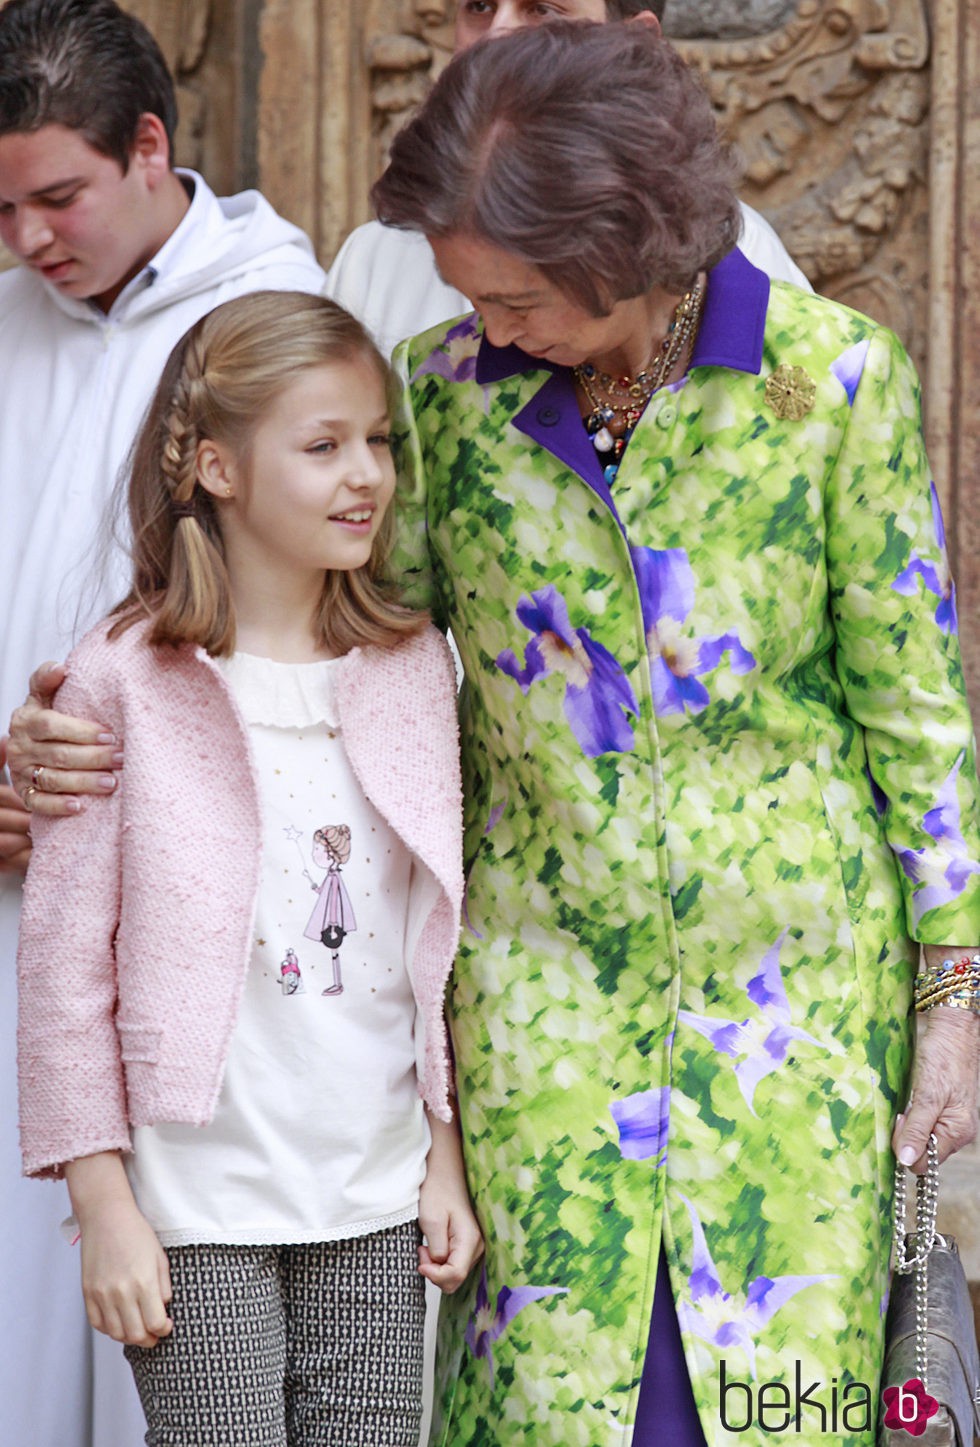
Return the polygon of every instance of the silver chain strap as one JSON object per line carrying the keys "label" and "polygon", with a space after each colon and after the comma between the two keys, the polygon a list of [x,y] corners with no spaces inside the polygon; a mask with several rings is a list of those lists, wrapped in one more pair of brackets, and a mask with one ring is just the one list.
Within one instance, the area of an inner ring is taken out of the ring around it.
{"label": "silver chain strap", "polygon": [[927,1168],[925,1174],[917,1178],[914,1254],[909,1255],[906,1244],[906,1172],[901,1163],[896,1162],[893,1222],[896,1272],[904,1275],[915,1271],[916,1337],[916,1369],[925,1389],[928,1390],[927,1367],[928,1295],[928,1258],[935,1244],[939,1183],[938,1147],[935,1135],[930,1133],[927,1149]]}

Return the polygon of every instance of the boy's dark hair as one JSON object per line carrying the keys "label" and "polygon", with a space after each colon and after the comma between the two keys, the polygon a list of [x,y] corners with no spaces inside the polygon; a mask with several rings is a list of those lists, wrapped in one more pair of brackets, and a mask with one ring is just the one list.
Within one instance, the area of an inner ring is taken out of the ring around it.
{"label": "boy's dark hair", "polygon": [[127,170],[142,113],[156,114],[165,127],[172,153],[177,114],[174,84],[161,50],[145,25],[111,0],[9,0],[0,11],[0,135],[33,132],[51,123],[80,132],[87,142]]}
{"label": "boy's dark hair", "polygon": [[624,20],[639,14],[644,11],[650,11],[662,22],[667,0],[606,0],[606,11],[608,20]]}

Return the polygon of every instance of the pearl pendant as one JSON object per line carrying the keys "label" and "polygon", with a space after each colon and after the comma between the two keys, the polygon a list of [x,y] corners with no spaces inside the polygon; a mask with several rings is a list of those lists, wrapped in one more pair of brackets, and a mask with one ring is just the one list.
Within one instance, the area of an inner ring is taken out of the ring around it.
{"label": "pearl pendant", "polygon": [[601,427],[594,435],[592,439],[595,449],[599,452],[605,452],[612,449],[614,440],[612,435],[607,427]]}

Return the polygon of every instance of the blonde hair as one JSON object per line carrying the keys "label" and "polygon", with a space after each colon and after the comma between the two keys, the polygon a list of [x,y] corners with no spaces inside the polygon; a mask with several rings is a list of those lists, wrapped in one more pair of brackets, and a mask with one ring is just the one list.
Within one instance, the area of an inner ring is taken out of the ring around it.
{"label": "blonde hair", "polygon": [[[213,656],[229,655],[235,648],[235,617],[218,514],[213,498],[197,479],[197,447],[205,439],[225,444],[245,460],[255,428],[270,404],[306,370],[365,356],[374,366],[392,402],[395,383],[388,366],[362,326],[351,315],[327,299],[299,292],[259,292],[222,304],[195,323],[171,352],[133,449],[127,501],[133,564],[132,590],[113,613],[112,637],[143,619],[151,619],[149,642],[153,645],[197,643]],[[391,646],[423,628],[428,616],[400,605],[393,590],[381,577],[393,535],[392,511],[388,509],[366,566],[351,571],[327,570],[315,624],[316,642],[338,656],[358,645]]]}

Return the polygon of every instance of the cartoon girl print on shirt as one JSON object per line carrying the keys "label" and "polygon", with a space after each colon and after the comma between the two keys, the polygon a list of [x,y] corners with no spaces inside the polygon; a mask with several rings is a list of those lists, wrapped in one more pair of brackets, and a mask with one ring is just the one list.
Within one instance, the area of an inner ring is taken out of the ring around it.
{"label": "cartoon girl print on shirt", "polygon": [[343,994],[339,949],[346,935],[356,930],[356,921],[348,893],[341,877],[341,866],[349,861],[351,849],[351,832],[349,826],[345,824],[320,828],[313,835],[313,859],[317,866],[327,869],[326,877],[318,887],[311,879],[311,886],[319,897],[304,931],[305,938],[318,940],[331,951],[332,982],[322,993],[329,996]]}

